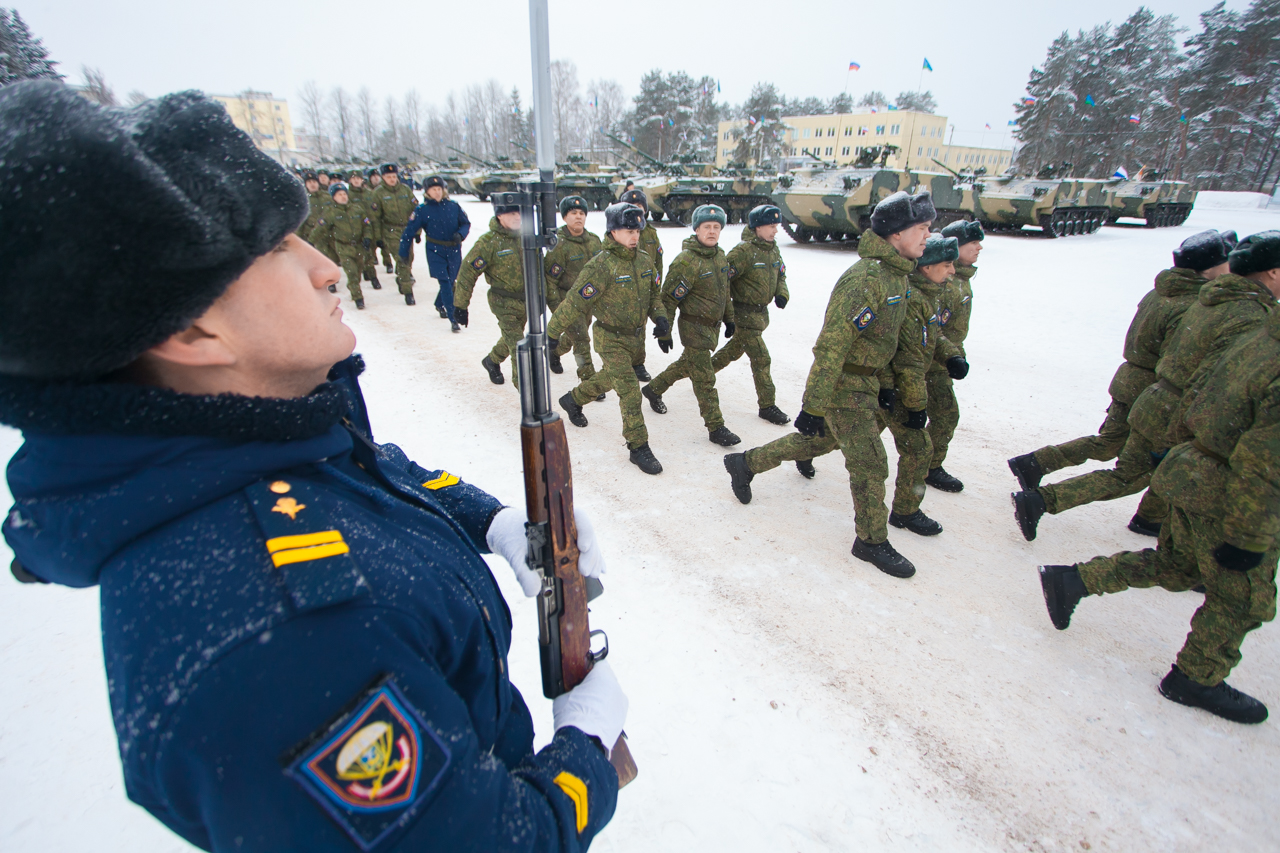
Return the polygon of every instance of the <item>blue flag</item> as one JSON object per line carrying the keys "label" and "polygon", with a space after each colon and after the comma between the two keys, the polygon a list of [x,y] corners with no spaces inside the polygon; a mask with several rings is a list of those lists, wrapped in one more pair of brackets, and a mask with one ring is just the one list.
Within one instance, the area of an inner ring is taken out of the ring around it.
{"label": "blue flag", "polygon": [[926,56],[923,62],[923,69],[932,72],[933,68]]}

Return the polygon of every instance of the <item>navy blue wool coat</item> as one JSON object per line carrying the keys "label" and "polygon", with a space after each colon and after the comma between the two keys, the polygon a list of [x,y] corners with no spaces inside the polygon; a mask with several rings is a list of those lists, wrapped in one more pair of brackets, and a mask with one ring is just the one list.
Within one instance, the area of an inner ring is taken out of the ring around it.
{"label": "navy blue wool coat", "polygon": [[453,282],[459,272],[462,260],[461,243],[468,236],[471,225],[466,214],[457,202],[447,198],[437,202],[429,198],[418,205],[403,232],[399,250],[401,257],[407,258],[411,256],[412,242],[421,229],[426,235],[425,251],[430,275],[439,281]]}

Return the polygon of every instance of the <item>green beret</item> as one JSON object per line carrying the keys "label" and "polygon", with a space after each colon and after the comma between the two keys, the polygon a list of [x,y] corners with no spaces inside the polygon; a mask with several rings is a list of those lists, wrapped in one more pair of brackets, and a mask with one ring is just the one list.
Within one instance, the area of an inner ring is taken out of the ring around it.
{"label": "green beret", "polygon": [[960,246],[971,242],[982,241],[985,235],[982,225],[977,221],[959,220],[945,226],[941,231],[942,236],[956,238]]}
{"label": "green beret", "polygon": [[958,238],[953,236],[944,236],[937,234],[932,234],[927,240],[924,253],[917,262],[920,267],[957,260],[959,256],[958,250],[959,246]]}
{"label": "green beret", "polygon": [[1280,231],[1271,230],[1258,233],[1245,238],[1230,254],[1228,259],[1231,273],[1243,276],[1280,267]]}
{"label": "green beret", "polygon": [[723,228],[727,223],[727,217],[723,209],[716,205],[712,204],[707,204],[697,207],[692,213],[690,221],[691,227],[695,229],[705,222],[714,221],[719,222]]}

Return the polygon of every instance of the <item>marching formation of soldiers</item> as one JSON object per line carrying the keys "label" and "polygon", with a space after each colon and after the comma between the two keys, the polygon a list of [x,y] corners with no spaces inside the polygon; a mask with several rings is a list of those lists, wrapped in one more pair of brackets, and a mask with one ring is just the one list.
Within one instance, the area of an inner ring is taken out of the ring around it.
{"label": "marching formation of soldiers", "polygon": [[[1124,360],[1108,388],[1113,402],[1098,433],[1008,460],[1021,489],[1012,498],[1022,536],[1033,541],[1043,515],[1146,491],[1128,529],[1160,540],[1155,548],[1039,570],[1046,604],[1055,627],[1065,630],[1076,605],[1088,595],[1152,586],[1205,594],[1185,646],[1159,688],[1166,697],[1244,723],[1266,719],[1265,705],[1225,684],[1246,634],[1275,615],[1276,532],[1280,532],[1280,378],[1280,232],[1262,232],[1237,243],[1235,232],[1208,231],[1186,239],[1139,306],[1124,343]],[[911,578],[917,568],[889,543],[889,527],[931,537],[944,529],[921,508],[928,488],[958,494],[965,485],[942,467],[960,417],[953,385],[970,371],[965,352],[977,262],[985,235],[978,222],[958,221],[933,232],[936,215],[930,194],[898,192],[878,204],[857,248],[861,259],[842,274],[831,293],[793,434],[723,458],[733,493],[743,504],[751,502],[753,478],[790,460],[806,479],[817,475],[813,459],[840,449],[849,479],[857,531],[851,554],[896,578]],[[793,422],[778,406],[765,339],[770,307],[784,310],[790,297],[777,240],[781,210],[767,203],[751,210],[738,244],[726,252],[719,242],[728,217],[717,205],[702,205],[690,215],[693,232],[667,266],[641,190],[629,189],[607,211],[604,239],[586,230],[588,202],[574,195],[561,201],[558,243],[545,257],[552,371],[563,374],[562,357],[573,352],[579,384],[558,399],[571,424],[588,427],[586,406],[616,392],[630,461],[649,475],[663,470],[650,445],[642,405],[665,415],[664,393],[684,378],[690,381],[710,442],[727,448],[741,444],[721,410],[715,375],[746,354],[762,419],[781,426]],[[314,210],[299,232],[342,265],[358,308],[361,279],[378,288],[376,249],[399,239],[397,285],[412,305],[411,242],[424,227],[433,250],[456,253],[470,226],[464,215],[423,209],[450,203],[439,180],[418,213],[394,166],[383,166],[381,189],[367,190],[357,172],[322,193],[308,176]],[[518,208],[496,206],[488,229],[460,261],[433,263],[432,273],[442,284],[436,307],[456,331],[469,324],[469,304],[481,275],[500,336],[481,363],[493,384],[504,384],[503,367],[526,326]],[[649,333],[665,354],[674,349],[678,332],[681,352],[656,378],[644,366]],[[1114,467],[1043,485],[1045,475],[1091,460],[1116,462]],[[888,429],[898,456],[892,500],[886,506],[888,462],[881,436]]]}

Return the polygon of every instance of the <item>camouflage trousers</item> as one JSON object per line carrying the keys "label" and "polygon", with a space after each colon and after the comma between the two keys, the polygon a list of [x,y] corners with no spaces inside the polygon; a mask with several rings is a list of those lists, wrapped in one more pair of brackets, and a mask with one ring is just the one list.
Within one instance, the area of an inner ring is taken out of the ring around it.
{"label": "camouflage trousers", "polygon": [[930,469],[941,467],[947,456],[948,450],[959,420],[959,410],[953,387],[953,379],[944,371],[933,371],[926,374],[927,410],[929,422],[927,428],[932,446],[932,458],[929,465]]}
{"label": "camouflage trousers", "polygon": [[642,366],[645,362],[647,353],[645,336],[641,335],[632,357],[632,366]]}
{"label": "camouflage trousers", "polygon": [[748,467],[754,474],[777,468],[782,462],[816,458],[839,447],[844,455],[855,513],[855,527],[858,538],[870,544],[878,544],[887,540],[888,509],[885,505],[886,483],[888,475],[887,459],[880,435],[883,428],[878,415],[878,405],[875,396],[856,394],[857,408],[828,410],[825,418],[827,435],[823,437],[808,437],[795,433],[746,452],[745,456]]}
{"label": "camouflage trousers", "polygon": [[649,383],[650,389],[660,395],[670,388],[676,381],[688,377],[691,381],[700,413],[709,432],[724,426],[724,419],[719,406],[718,393],[715,386],[715,372],[712,367],[710,350],[684,347],[680,356]]}
{"label": "camouflage trousers", "polygon": [[361,285],[361,279],[363,255],[359,248],[347,245],[340,245],[336,247],[338,262],[342,267],[346,277],[346,284],[352,300],[363,299]]}
{"label": "camouflage trousers", "polygon": [[644,336],[621,335],[605,330],[597,324],[594,330],[594,346],[602,361],[601,369],[572,390],[572,396],[577,405],[584,406],[609,390],[614,390],[618,397],[622,418],[624,438],[628,449],[635,449],[648,442],[648,435],[642,412],[640,387],[632,367],[636,350],[644,347]]}
{"label": "camouflage trousers", "polygon": [[1173,592],[1186,591],[1201,583],[1206,589],[1205,601],[1192,617],[1190,633],[1177,657],[1177,666],[1191,679],[1208,687],[1220,683],[1241,660],[1240,647],[1247,633],[1276,617],[1276,570],[1279,553],[1274,546],[1264,556],[1259,566],[1247,572],[1236,572],[1220,567],[1211,552],[1225,540],[1220,520],[1173,506],[1161,530],[1157,547],[1136,552],[1122,552],[1109,557],[1099,557],[1079,565],[1079,571],[1090,594],[1116,593],[1128,588],[1162,587]]}
{"label": "camouflage trousers", "polygon": [[[577,368],[576,373],[579,381],[591,378],[596,372],[591,355],[591,341],[587,319],[581,318],[562,333],[556,354],[563,357],[572,350]],[[565,292],[554,288],[548,289],[556,295],[549,294],[548,305],[549,311],[552,315],[566,296]]]}
{"label": "camouflage trousers", "polygon": [[[413,249],[412,244],[409,249],[409,259],[400,258],[398,254],[394,256],[395,272],[396,283],[400,294],[412,294],[414,285],[416,281],[412,275],[413,255]],[[384,259],[391,257],[384,245],[382,250]]]}
{"label": "camouflage trousers", "polygon": [[385,243],[381,247],[377,247],[371,252],[372,258],[372,262],[376,264],[377,260],[378,251],[380,248],[382,259],[383,266],[390,266],[394,263],[392,253]]}
{"label": "camouflage trousers", "polygon": [[933,449],[928,429],[911,429],[905,426],[907,414],[904,407],[896,406],[891,413],[877,407],[877,415],[881,430],[887,426],[893,438],[898,455],[897,472],[892,511],[900,515],[910,515],[919,510],[926,491],[925,481],[933,455]]}
{"label": "camouflage trousers", "polygon": [[[1076,507],[1097,501],[1112,500],[1136,493],[1148,487],[1159,457],[1152,455],[1156,450],[1146,438],[1136,430],[1131,430],[1113,468],[1094,471],[1054,484],[1040,486],[1039,491],[1045,502],[1047,513],[1057,514]],[[1141,500],[1137,514],[1147,521],[1162,522],[1170,512],[1167,502],[1149,489]]]}
{"label": "camouflage trousers", "polygon": [[744,354],[748,356],[755,385],[759,408],[766,408],[776,403],[776,389],[770,374],[771,356],[763,340],[763,330],[737,328],[734,336],[727,341],[723,347],[712,356],[711,365],[717,373]]}
{"label": "camouflage trousers", "polygon": [[1129,434],[1129,427],[1127,421],[1129,406],[1113,399],[1097,435],[1082,437],[1060,445],[1044,447],[1034,452],[1034,456],[1045,474],[1065,468],[1079,465],[1088,460],[1109,461],[1117,457]]}
{"label": "camouflage trousers", "polygon": [[[489,305],[499,325],[500,337],[489,353],[489,357],[495,364],[500,364],[513,353],[519,340],[524,334],[527,321],[527,312],[525,303],[521,300],[505,296],[491,289],[487,295]],[[513,384],[518,387],[517,371],[512,370]]]}

